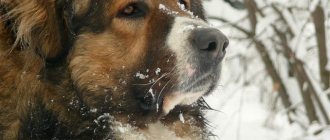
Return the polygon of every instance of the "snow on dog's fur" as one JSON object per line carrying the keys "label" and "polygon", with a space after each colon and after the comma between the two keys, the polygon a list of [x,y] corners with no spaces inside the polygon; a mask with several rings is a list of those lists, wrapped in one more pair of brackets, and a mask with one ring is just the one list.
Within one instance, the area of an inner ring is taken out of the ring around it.
{"label": "snow on dog's fur", "polygon": [[0,0],[0,139],[140,139],[206,139],[209,135],[202,110],[208,107],[203,104],[201,97],[210,93],[216,85],[219,78],[220,63],[224,56],[228,41],[222,33],[206,24],[200,0]]}

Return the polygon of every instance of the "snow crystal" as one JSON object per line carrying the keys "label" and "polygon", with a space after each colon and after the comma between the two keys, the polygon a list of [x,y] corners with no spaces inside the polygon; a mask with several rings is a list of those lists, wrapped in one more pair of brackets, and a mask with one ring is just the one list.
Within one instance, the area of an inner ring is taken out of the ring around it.
{"label": "snow crystal", "polygon": [[154,89],[149,89],[148,93],[150,93],[154,99],[155,96],[153,90]]}
{"label": "snow crystal", "polygon": [[178,2],[179,3],[177,3],[181,10],[185,11],[186,10],[186,6],[185,5]]}
{"label": "snow crystal", "polygon": [[97,109],[96,108],[92,108],[91,110],[90,108],[90,112],[95,113],[97,112]]}
{"label": "snow crystal", "polygon": [[181,10],[186,12],[187,13],[192,16],[194,16],[193,12],[192,12],[185,8],[187,7],[185,5],[178,2],[179,3],[177,3]]}
{"label": "snow crystal", "polygon": [[183,116],[182,111],[179,115],[179,118],[182,123],[185,123],[185,120]]}
{"label": "snow crystal", "polygon": [[159,76],[159,74],[161,71],[160,67],[159,69],[158,67],[155,72],[157,76],[158,74]]}
{"label": "snow crystal", "polygon": [[167,9],[165,5],[161,4],[159,6],[160,11],[161,10],[166,10]]}
{"label": "snow crystal", "polygon": [[128,84],[127,83],[126,80],[122,79],[119,79],[119,82],[124,85]]}
{"label": "snow crystal", "polygon": [[137,140],[147,140],[151,139],[164,140],[174,139],[177,140],[185,140],[185,139],[177,137],[175,133],[160,122],[158,122],[151,124],[147,125],[147,129],[146,130],[142,130],[138,128],[128,124],[124,124],[120,122],[116,121],[114,121],[114,125],[113,128],[115,136],[115,137],[126,140],[136,139]]}
{"label": "snow crystal", "polygon": [[159,112],[159,103],[157,103],[156,106],[156,112]]}
{"label": "snow crystal", "polygon": [[104,91],[106,94],[109,90],[108,89],[104,89]]}
{"label": "snow crystal", "polygon": [[149,83],[154,83],[155,81],[155,79],[151,79],[150,81],[149,79]]}
{"label": "snow crystal", "polygon": [[168,9],[165,5],[161,4],[159,5],[159,9],[169,15],[177,15],[179,12]]}
{"label": "snow crystal", "polygon": [[137,72],[135,76],[136,77],[140,79],[145,79],[149,77],[149,75],[145,75],[139,72]]}

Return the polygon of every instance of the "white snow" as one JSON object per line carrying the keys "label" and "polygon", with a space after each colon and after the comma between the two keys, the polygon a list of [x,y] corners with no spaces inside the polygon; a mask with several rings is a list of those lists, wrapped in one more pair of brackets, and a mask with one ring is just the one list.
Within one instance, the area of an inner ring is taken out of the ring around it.
{"label": "white snow", "polygon": [[135,76],[136,77],[140,79],[146,79],[150,76],[148,75],[142,74],[141,72],[137,72]]}
{"label": "white snow", "polygon": [[161,70],[162,69],[158,68],[155,70],[155,74],[158,75],[160,74]]}
{"label": "white snow", "polygon": [[182,113],[180,113],[179,116],[180,121],[183,123],[185,123],[185,120]]}
{"label": "white snow", "polygon": [[[251,43],[250,40],[244,40],[242,34],[228,24],[213,20],[210,21],[217,26],[225,34],[230,37],[230,46],[228,49],[219,87],[206,100],[211,107],[220,111],[208,111],[207,117],[213,127],[209,128],[222,140],[330,140],[330,127],[321,122],[316,124],[310,125],[306,116],[302,98],[297,80],[289,75],[289,71],[288,62],[280,52],[279,48],[273,43],[276,39],[273,31],[271,25],[274,24],[282,25],[277,23],[279,17],[269,8],[271,3],[275,3],[281,10],[291,29],[296,37],[288,41],[291,48],[297,57],[305,63],[305,68],[312,83],[317,92],[317,96],[330,117],[330,102],[326,96],[330,93],[330,89],[323,91],[319,83],[318,65],[315,33],[312,21],[310,19],[310,11],[314,9],[320,1],[329,15],[330,0],[270,0],[266,1],[262,0],[256,0],[259,6],[264,8],[263,11],[267,16],[262,18],[258,14],[257,34],[256,38],[263,41],[266,45],[266,49],[270,51],[271,58],[280,74],[288,91],[292,105],[290,109],[297,109],[297,114],[290,113],[290,117],[296,121],[290,125],[287,114],[288,109],[284,109],[280,99],[278,99],[278,88],[276,84],[272,83],[254,47],[250,47]],[[250,27],[247,18],[243,19],[247,15],[246,11],[235,10],[222,0],[207,0],[204,5],[209,16],[218,17],[223,18],[248,30]],[[287,10],[288,7],[305,8],[305,12],[301,10]],[[330,25],[330,19],[326,23],[328,29],[327,34],[329,37]],[[309,83],[303,83],[303,90],[307,90]],[[330,72],[330,60],[327,68]],[[319,109],[316,109],[318,117],[320,113]],[[330,49],[330,41],[328,41],[328,48]],[[330,50],[327,57],[330,59]],[[317,132],[322,132],[319,134],[314,134]],[[275,100],[277,102],[274,106]]]}
{"label": "white snow", "polygon": [[152,98],[155,98],[155,95],[152,88],[150,88],[148,92],[149,93],[152,95]]}
{"label": "white snow", "polygon": [[94,108],[93,108],[89,110],[91,111],[89,112],[96,113],[98,109]]}
{"label": "white snow", "polygon": [[309,11],[314,11],[317,6],[319,5],[320,1],[321,0],[313,0],[310,5],[309,9],[311,10]]}
{"label": "white snow", "polygon": [[164,5],[165,4],[160,4],[159,7],[160,10],[165,13],[169,15],[177,15],[179,12],[171,10]]}
{"label": "white snow", "polygon": [[152,123],[154,124],[149,124],[145,130],[139,129],[138,129],[135,127],[128,124],[123,124],[119,122],[114,120],[114,127],[113,125],[114,132],[116,137],[121,139],[124,140],[190,140],[192,139],[185,138],[181,138],[177,137],[175,133],[169,129],[160,122]]}
{"label": "white snow", "polygon": [[329,59],[327,66],[326,64],[326,68],[325,69],[330,72],[330,61]]}

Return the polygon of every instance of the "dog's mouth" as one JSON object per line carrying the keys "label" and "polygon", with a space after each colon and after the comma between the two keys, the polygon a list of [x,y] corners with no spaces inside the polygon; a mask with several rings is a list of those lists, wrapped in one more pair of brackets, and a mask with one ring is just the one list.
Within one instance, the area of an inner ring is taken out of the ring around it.
{"label": "dog's mouth", "polygon": [[200,75],[181,83],[175,91],[171,92],[164,96],[163,100],[162,109],[162,113],[166,115],[167,114],[177,106],[180,106],[191,105],[197,102],[201,97],[209,94],[216,86],[217,81],[218,77],[219,74],[211,72],[208,72],[201,75]]}
{"label": "dog's mouth", "polygon": [[[187,75],[191,77],[179,82],[167,82],[167,84],[160,86],[160,89],[150,88],[149,92],[143,94],[139,99],[141,103],[141,107],[145,110],[154,111],[161,114],[166,115],[177,106],[187,105],[191,105],[197,101],[203,96],[209,94],[215,86],[218,80],[217,73],[213,72],[208,72],[199,75],[195,74],[195,75]],[[176,75],[169,75],[169,77],[163,77],[171,79]]]}

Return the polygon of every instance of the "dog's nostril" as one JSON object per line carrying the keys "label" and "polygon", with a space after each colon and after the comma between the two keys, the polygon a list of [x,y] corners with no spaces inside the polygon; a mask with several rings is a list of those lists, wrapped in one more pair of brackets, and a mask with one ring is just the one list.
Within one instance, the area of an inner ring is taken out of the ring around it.
{"label": "dog's nostril", "polygon": [[227,39],[224,43],[222,50],[224,52],[225,52],[229,45],[229,41]]}
{"label": "dog's nostril", "polygon": [[216,42],[213,42],[209,43],[207,48],[205,49],[201,49],[207,51],[212,51],[216,50],[217,46],[217,43]]}

